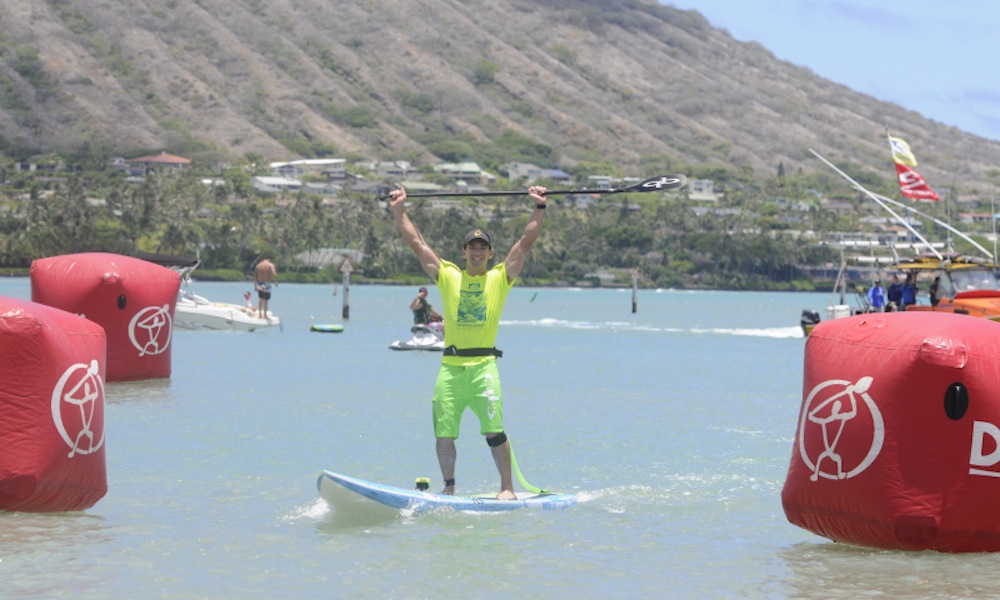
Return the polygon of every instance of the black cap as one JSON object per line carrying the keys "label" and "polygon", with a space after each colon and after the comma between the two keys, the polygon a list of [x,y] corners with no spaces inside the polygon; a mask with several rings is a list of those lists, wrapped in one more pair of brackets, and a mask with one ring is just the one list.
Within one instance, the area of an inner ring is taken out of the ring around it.
{"label": "black cap", "polygon": [[472,241],[478,239],[484,241],[492,249],[492,243],[490,234],[481,229],[476,229],[468,233],[463,242],[463,248],[468,245]]}
{"label": "black cap", "polygon": [[421,287],[420,289],[419,287],[418,293],[427,293],[427,291],[428,291],[426,287]]}

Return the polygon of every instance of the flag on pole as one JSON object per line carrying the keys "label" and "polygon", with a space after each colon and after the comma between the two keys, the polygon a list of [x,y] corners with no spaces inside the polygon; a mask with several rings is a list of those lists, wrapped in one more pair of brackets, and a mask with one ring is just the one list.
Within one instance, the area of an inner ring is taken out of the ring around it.
{"label": "flag on pole", "polygon": [[940,197],[935,191],[928,186],[920,174],[907,165],[896,162],[896,167],[898,179],[902,195],[914,199],[939,201]]}
{"label": "flag on pole", "polygon": [[913,167],[917,166],[917,162],[915,156],[910,149],[907,143],[900,138],[889,135],[888,137],[894,163]]}

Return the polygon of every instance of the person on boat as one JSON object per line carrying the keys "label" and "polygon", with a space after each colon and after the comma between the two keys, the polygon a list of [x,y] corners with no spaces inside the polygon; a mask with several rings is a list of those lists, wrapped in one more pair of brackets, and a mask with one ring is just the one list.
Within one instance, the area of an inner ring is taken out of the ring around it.
{"label": "person on boat", "polygon": [[276,287],[278,283],[276,268],[274,264],[269,258],[265,253],[255,268],[255,286],[258,296],[258,317],[264,319],[268,318],[268,306],[272,291],[272,285]]}
{"label": "person on boat", "polygon": [[414,320],[414,324],[420,325],[443,320],[443,316],[435,310],[427,300],[428,291],[426,287],[420,287],[417,296],[410,304],[410,308],[413,313]]}
{"label": "person on boat", "polygon": [[893,274],[886,295],[887,302],[886,307],[887,310],[892,311],[898,310],[902,303],[902,287],[897,274]]}
{"label": "person on boat", "polygon": [[937,306],[940,300],[939,296],[940,280],[940,276],[934,277],[934,279],[929,289],[929,297],[931,306]]}
{"label": "person on boat", "polygon": [[911,273],[907,275],[901,289],[901,295],[900,310],[906,310],[906,307],[911,305],[916,304],[916,296],[917,290],[915,284],[915,275]]}
{"label": "person on boat", "polygon": [[390,206],[402,237],[419,259],[425,271],[436,283],[441,291],[445,324],[445,348],[434,391],[433,414],[437,454],[444,483],[442,494],[455,494],[456,441],[459,435],[459,425],[465,409],[470,408],[480,421],[480,431],[485,437],[500,475],[499,499],[514,499],[510,446],[503,428],[502,394],[496,360],[502,353],[494,347],[505,299],[522,269],[527,255],[541,232],[547,201],[545,186],[531,186],[527,191],[534,204],[533,212],[520,238],[513,245],[502,262],[490,268],[489,263],[494,255],[493,238],[484,229],[475,229],[466,235],[461,246],[465,268],[443,259],[430,248],[405,211],[406,191],[398,188],[390,193]]}
{"label": "person on boat", "polygon": [[875,312],[883,312],[885,305],[885,290],[882,286],[880,279],[876,279],[873,285],[868,289],[867,298],[872,311]]}

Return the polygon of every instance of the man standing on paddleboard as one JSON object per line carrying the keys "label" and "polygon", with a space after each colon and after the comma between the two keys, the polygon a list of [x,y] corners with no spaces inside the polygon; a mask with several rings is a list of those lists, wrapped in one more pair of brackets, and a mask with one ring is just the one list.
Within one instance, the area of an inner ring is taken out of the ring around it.
{"label": "man standing on paddleboard", "polygon": [[441,292],[445,327],[445,349],[434,392],[433,415],[437,454],[444,482],[443,494],[453,495],[455,490],[456,439],[459,435],[459,425],[465,409],[469,408],[479,417],[481,433],[485,436],[500,475],[501,487],[498,499],[514,499],[510,446],[503,428],[502,394],[496,360],[502,354],[495,347],[498,326],[506,298],[522,268],[529,251],[541,232],[547,200],[545,186],[532,186],[527,190],[536,207],[521,237],[511,248],[503,262],[490,268],[489,263],[494,254],[492,236],[481,228],[467,233],[462,245],[462,255],[466,265],[464,269],[453,263],[442,259],[427,244],[405,212],[406,190],[398,189],[390,192],[390,204],[397,226],[405,241],[418,257],[424,270],[437,284]]}

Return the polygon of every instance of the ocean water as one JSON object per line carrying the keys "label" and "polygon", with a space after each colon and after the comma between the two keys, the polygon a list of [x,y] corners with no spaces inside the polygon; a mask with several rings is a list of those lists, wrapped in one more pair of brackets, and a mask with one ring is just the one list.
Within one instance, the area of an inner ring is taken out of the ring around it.
{"label": "ocean water", "polygon": [[[337,511],[317,496],[316,479],[323,468],[408,488],[421,475],[440,485],[429,412],[439,354],[388,350],[390,342],[409,337],[409,304],[417,287],[351,286],[349,319],[341,319],[345,291],[331,286],[283,284],[276,288],[270,308],[283,319],[283,328],[246,333],[175,331],[170,379],[108,384],[106,422],[109,493],[92,508],[81,512],[52,514],[0,513],[0,598],[392,598],[548,596],[562,598],[732,598],[987,597],[1000,587],[995,556],[879,551],[836,544],[788,524],[779,503],[801,401],[804,340],[798,326],[801,309],[826,307],[829,295],[640,290],[633,314],[631,290],[589,290],[516,287],[509,297],[498,342],[508,434],[528,483],[577,494],[578,506],[558,511],[521,510],[505,514],[438,513],[415,515],[383,510]],[[458,443],[458,491],[485,492],[498,488],[498,475],[472,415],[467,414]],[[246,283],[195,283],[196,291],[210,299],[240,303]],[[28,279],[0,279],[0,295],[30,300]],[[343,334],[311,333],[312,323],[343,323]],[[436,289],[431,288],[430,303],[441,306]]]}

